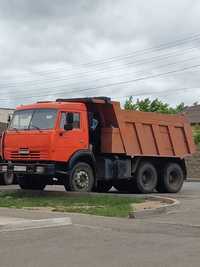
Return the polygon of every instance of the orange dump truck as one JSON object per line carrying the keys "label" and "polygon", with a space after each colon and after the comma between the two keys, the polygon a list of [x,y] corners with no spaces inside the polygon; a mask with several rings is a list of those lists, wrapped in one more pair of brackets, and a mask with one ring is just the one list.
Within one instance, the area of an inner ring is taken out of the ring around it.
{"label": "orange dump truck", "polygon": [[3,161],[0,166],[0,172],[16,175],[21,189],[44,189],[47,184],[63,184],[68,191],[91,191],[106,192],[113,186],[118,190],[132,192],[150,193],[154,191],[172,193],[180,191],[187,174],[184,158],[192,154],[195,150],[190,125],[183,115],[179,116],[121,110],[119,102],[112,102],[109,98],[103,97],[95,98],[67,99],[58,99],[54,102],[40,102],[30,105],[24,105],[17,107],[9,126],[2,139],[1,146]]}

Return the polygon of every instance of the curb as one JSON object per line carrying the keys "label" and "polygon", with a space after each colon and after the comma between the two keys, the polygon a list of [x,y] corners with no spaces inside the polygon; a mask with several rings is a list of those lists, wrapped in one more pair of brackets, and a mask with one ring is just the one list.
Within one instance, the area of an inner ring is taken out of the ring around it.
{"label": "curb", "polygon": [[141,219],[146,218],[150,216],[162,214],[168,212],[168,211],[173,209],[179,206],[180,204],[180,202],[176,199],[171,198],[167,197],[153,196],[149,196],[145,197],[145,200],[155,200],[165,202],[166,204],[160,207],[156,208],[140,210],[141,211],[134,211],[129,213],[129,218],[132,219]]}
{"label": "curb", "polygon": [[189,178],[184,181],[186,182],[200,182],[200,177],[199,179],[197,178]]}

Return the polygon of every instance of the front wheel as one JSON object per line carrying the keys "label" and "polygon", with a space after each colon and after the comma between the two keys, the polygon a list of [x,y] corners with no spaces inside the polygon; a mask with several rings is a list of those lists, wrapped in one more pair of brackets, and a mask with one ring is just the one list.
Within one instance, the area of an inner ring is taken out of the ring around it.
{"label": "front wheel", "polygon": [[73,167],[73,168],[68,178],[65,183],[65,188],[67,191],[84,192],[91,192],[94,186],[94,175],[92,167],[89,164],[82,162],[78,163]]}
{"label": "front wheel", "polygon": [[28,190],[44,190],[45,187],[47,183],[45,178],[44,177],[40,177],[32,175],[19,175],[17,178],[18,183],[21,189]]}

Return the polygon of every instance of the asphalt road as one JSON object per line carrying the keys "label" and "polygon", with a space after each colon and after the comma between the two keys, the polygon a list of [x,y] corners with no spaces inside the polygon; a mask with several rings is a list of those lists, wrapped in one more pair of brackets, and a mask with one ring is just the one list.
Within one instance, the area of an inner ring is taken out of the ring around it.
{"label": "asphalt road", "polygon": [[[131,267],[135,266],[140,267],[171,266],[191,267],[199,266],[200,254],[200,183],[185,183],[182,192],[176,195],[169,195],[176,197],[181,201],[181,205],[174,210],[162,215],[150,217],[142,220],[130,219],[122,219],[108,218],[84,215],[70,215],[73,224],[67,226],[16,231],[0,232],[0,266],[5,267],[46,267],[65,266],[73,267],[75,266],[88,267],[112,266],[117,267]],[[0,215],[13,216],[27,218],[45,218],[50,216],[59,217],[61,214],[51,214],[43,212],[29,212],[3,209],[5,210],[0,210]]]}

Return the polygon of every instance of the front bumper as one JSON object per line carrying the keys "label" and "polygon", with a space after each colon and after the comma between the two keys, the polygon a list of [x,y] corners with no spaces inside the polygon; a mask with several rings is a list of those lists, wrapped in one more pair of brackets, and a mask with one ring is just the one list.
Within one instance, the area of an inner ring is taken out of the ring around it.
{"label": "front bumper", "polygon": [[41,164],[37,163],[33,164],[15,163],[1,163],[0,166],[0,173],[10,173],[19,174],[44,175],[53,176],[55,173],[55,164]]}

